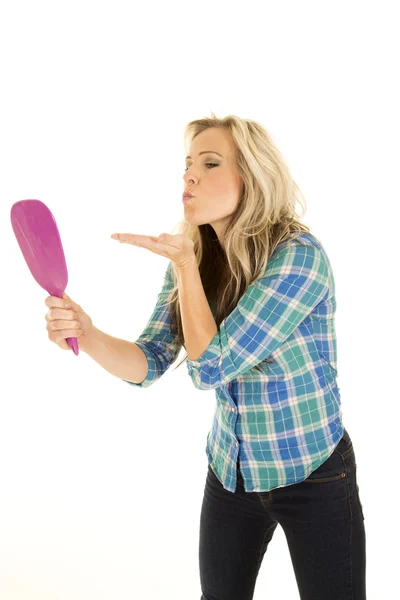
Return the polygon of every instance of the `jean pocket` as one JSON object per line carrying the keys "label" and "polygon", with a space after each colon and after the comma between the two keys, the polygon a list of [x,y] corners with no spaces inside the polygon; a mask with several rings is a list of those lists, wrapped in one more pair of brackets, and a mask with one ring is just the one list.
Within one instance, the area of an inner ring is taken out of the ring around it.
{"label": "jean pocket", "polygon": [[340,454],[334,452],[318,467],[303,481],[306,483],[328,483],[343,479],[346,477],[346,468]]}

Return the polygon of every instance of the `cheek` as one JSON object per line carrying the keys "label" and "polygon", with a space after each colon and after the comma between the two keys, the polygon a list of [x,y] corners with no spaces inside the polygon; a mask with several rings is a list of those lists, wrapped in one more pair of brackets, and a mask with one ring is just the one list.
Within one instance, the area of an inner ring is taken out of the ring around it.
{"label": "cheek", "polygon": [[218,182],[227,192],[231,193],[235,193],[240,192],[243,185],[243,180],[239,173],[235,170],[230,169],[226,170],[225,170],[218,172],[220,173],[215,172],[215,175],[218,176]]}
{"label": "cheek", "polygon": [[223,207],[224,211],[231,211],[235,210],[238,204],[240,197],[242,188],[241,186],[241,182],[232,177],[228,178],[220,179],[213,188],[213,197],[217,196],[219,199],[218,204]]}
{"label": "cheek", "polygon": [[222,197],[231,198],[236,196],[240,187],[240,186],[236,180],[232,177],[228,177],[218,176],[213,181],[211,185],[212,187],[213,195],[218,195]]}

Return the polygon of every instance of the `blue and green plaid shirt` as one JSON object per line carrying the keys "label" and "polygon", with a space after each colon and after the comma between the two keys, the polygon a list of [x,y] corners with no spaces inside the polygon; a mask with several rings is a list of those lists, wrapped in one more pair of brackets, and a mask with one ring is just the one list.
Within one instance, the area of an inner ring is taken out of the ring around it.
{"label": "blue and green plaid shirt", "polygon": [[[187,369],[196,388],[200,390],[215,389],[216,407],[205,450],[211,467],[226,490],[236,491],[238,458],[246,492],[263,492],[303,481],[331,455],[344,433],[339,388],[337,384],[337,348],[334,316],[336,309],[334,276],[328,256],[319,241],[309,233],[301,233],[293,240],[287,240],[276,247],[263,274],[248,287],[231,313],[220,323],[219,330],[198,360],[187,360]],[[173,286],[171,271],[172,267],[170,262],[154,310],[143,332],[135,342],[147,356],[149,373],[141,383],[126,382],[135,387],[148,387],[160,378],[178,357],[181,346],[173,342],[167,298]]]}

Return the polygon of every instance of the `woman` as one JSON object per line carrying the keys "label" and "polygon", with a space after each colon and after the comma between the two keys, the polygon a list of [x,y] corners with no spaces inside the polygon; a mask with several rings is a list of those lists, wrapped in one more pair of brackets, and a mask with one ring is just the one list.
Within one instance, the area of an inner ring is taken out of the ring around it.
{"label": "woman", "polygon": [[[334,277],[329,259],[320,241],[298,220],[295,209],[301,193],[267,131],[258,123],[231,115],[219,120],[215,115],[188,123],[185,134],[191,140],[184,177],[185,189],[192,196],[184,202],[184,217],[177,234],[156,238],[115,234],[116,239],[144,247],[171,258],[157,303],[145,329],[134,344],[135,355],[128,359],[127,341],[121,351],[134,374],[119,370],[117,375],[132,386],[149,387],[163,375],[185,345],[188,371],[197,389],[215,389],[217,401],[213,422],[207,440],[208,469],[201,512],[199,553],[202,600],[251,600],[261,562],[278,523],[285,532],[301,599],[312,600],[365,599],[365,540],[364,517],[357,483],[355,454],[350,437],[343,424],[337,376],[335,317],[336,306]],[[116,340],[94,328],[81,336],[80,347],[116,375]],[[99,350],[112,345],[108,364]]]}

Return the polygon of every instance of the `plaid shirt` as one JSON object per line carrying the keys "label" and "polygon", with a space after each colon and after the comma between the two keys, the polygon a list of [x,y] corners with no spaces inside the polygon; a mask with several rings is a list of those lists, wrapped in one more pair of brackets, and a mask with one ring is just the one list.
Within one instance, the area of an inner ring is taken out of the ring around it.
{"label": "plaid shirt", "polygon": [[[335,282],[329,258],[319,241],[309,233],[300,233],[295,240],[287,240],[276,247],[263,274],[248,287],[231,313],[220,323],[219,330],[198,360],[186,360],[187,369],[195,387],[200,390],[215,389],[216,407],[205,450],[211,467],[226,490],[236,491],[238,458],[246,492],[263,492],[303,481],[331,455],[344,433],[340,396],[337,381],[337,349],[334,317],[336,309]],[[159,379],[177,358],[181,347],[172,341],[167,298],[173,284],[170,263],[152,315],[143,332],[135,342],[144,352],[148,361],[148,376],[139,384],[127,381],[132,386],[147,387]]]}

